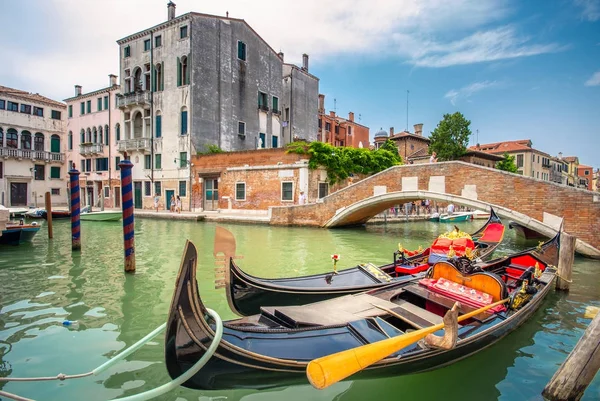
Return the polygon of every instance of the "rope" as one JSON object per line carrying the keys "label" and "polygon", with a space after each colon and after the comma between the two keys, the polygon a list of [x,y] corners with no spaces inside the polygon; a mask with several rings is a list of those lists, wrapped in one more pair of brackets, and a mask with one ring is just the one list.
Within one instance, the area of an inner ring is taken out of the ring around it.
{"label": "rope", "polygon": [[[206,309],[215,321],[216,328],[215,335],[209,347],[202,357],[189,369],[180,376],[161,386],[135,395],[111,400],[126,401],[144,401],[166,393],[181,385],[192,377],[210,360],[217,348],[223,335],[223,323],[219,315],[213,309]],[[134,352],[165,329],[166,323],[163,324],[130,347],[125,350],[90,372],[73,375],[58,374],[57,376],[51,377],[13,378],[8,377],[4,378],[0,378],[0,382],[6,382],[10,381],[23,382],[73,379],[100,374],[122,359]],[[34,400],[2,391],[0,391],[0,395],[18,401],[34,401]]]}
{"label": "rope", "polygon": [[555,273],[556,276],[562,280],[568,283],[573,283],[573,280],[570,280],[565,278],[557,273]]}

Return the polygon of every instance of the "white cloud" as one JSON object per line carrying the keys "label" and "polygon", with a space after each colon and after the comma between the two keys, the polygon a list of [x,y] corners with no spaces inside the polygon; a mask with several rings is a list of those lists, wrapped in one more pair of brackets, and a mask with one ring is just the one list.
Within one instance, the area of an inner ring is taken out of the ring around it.
{"label": "white cloud", "polygon": [[474,94],[483,90],[491,88],[500,86],[501,84],[496,81],[484,81],[480,82],[476,82],[464,87],[457,90],[453,89],[447,92],[444,97],[445,98],[449,99],[453,106],[456,104],[458,100],[463,99],[467,99]]}
{"label": "white cloud", "polygon": [[582,17],[592,22],[596,21],[600,19],[600,0],[575,0],[575,5],[581,8]]}
{"label": "white cloud", "polygon": [[585,86],[600,86],[600,71],[597,71],[585,82]]}

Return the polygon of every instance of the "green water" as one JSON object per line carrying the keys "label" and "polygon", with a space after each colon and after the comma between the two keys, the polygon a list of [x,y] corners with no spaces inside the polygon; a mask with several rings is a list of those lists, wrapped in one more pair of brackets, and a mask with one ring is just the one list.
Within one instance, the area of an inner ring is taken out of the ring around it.
{"label": "green water", "polygon": [[[214,290],[212,250],[216,224],[136,219],[136,275],[123,274],[122,228],[120,223],[82,222],[82,251],[73,255],[70,248],[70,223],[63,221],[54,222],[54,240],[48,241],[44,226],[31,244],[14,247],[0,246],[0,376],[48,376],[60,373],[82,373],[93,369],[142,337],[165,321],[185,240],[192,240],[199,249],[199,286],[203,301],[226,319],[234,317],[228,308],[223,290]],[[600,305],[600,262],[576,257],[573,286],[568,294],[551,293],[530,321],[497,344],[467,359],[431,372],[389,379],[341,382],[323,392],[306,385],[269,390],[195,391],[181,388],[157,399],[166,400],[284,400],[289,401],[304,400],[542,400],[540,392],[580,337],[590,321],[582,318],[585,305]],[[266,277],[283,277],[331,270],[330,254],[341,253],[339,268],[366,261],[381,264],[392,261],[392,253],[399,241],[407,248],[425,247],[440,230],[438,223],[417,222],[338,230],[272,227],[256,225],[222,225],[235,235],[240,264],[249,273]],[[60,382],[0,384],[0,389],[38,400],[104,400],[138,393],[169,381],[163,362],[163,340],[161,336],[100,376]],[[509,230],[496,255],[524,248]],[[600,400],[600,377],[585,392],[584,400]],[[464,231],[474,231],[483,221],[461,224]],[[63,320],[77,321],[76,326],[64,327]]]}

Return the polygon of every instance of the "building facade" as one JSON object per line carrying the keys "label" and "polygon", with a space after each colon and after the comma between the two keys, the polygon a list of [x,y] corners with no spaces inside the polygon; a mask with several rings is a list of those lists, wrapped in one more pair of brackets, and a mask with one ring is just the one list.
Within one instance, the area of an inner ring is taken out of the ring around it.
{"label": "building facade", "polygon": [[518,170],[518,174],[546,181],[550,181],[551,171],[551,156],[543,152],[533,148],[531,140],[527,139],[525,140],[509,141],[471,146],[469,149],[480,151],[501,156],[505,153],[515,156],[515,160]]}
{"label": "building facade", "polygon": [[318,129],[317,140],[328,143],[334,146],[345,146],[357,148],[370,148],[369,137],[369,128],[356,122],[354,112],[349,112],[348,118],[343,118],[337,115],[335,111],[330,111],[328,115],[325,112],[325,96],[319,93],[318,112]]}
{"label": "building facade", "polygon": [[43,207],[45,193],[50,192],[53,205],[66,206],[68,198],[67,189],[67,168],[65,164],[65,153],[67,146],[65,138],[65,128],[66,108],[64,104],[39,95],[16,89],[0,86],[0,203],[7,207],[26,206]]}
{"label": "building facade", "polygon": [[[281,147],[290,141],[289,135],[284,135],[282,111],[284,61],[244,20],[196,13],[189,13],[175,17],[175,4],[168,2],[167,21],[117,41],[120,51],[120,81],[123,94],[117,99],[117,106],[121,110],[123,126],[118,141],[118,151],[134,163],[133,174],[136,207],[151,207],[155,195],[160,196],[160,208],[169,209],[171,196],[180,196],[185,211],[215,196],[210,185],[205,185],[206,191],[200,200],[194,200],[190,185],[193,180],[191,158],[198,153],[209,152],[213,146],[226,151],[247,150],[261,148]],[[314,91],[314,108],[309,100],[302,101],[295,98],[302,93],[297,90],[290,94],[290,119],[295,118],[294,107],[304,104],[306,110],[316,109],[318,81],[310,77],[307,70],[293,73],[291,81],[309,80],[312,86],[303,93],[309,99]],[[310,137],[310,130],[297,119],[298,132]],[[316,138],[316,121],[313,133]]]}
{"label": "building facade", "polygon": [[577,187],[580,188],[587,189],[591,191],[593,190],[593,168],[590,166],[579,164],[577,170],[577,174],[578,178],[577,183]]}
{"label": "building facade", "polygon": [[67,149],[67,164],[69,169],[74,167],[80,171],[80,197],[82,206],[89,205],[97,207],[121,207],[120,176],[118,165],[122,156],[117,150],[117,140],[113,133],[121,130],[121,112],[116,106],[117,95],[121,92],[116,76],[111,74],[109,78],[109,85],[101,89],[86,93],[82,93],[82,86],[75,85],[75,96],[64,100],[67,106],[67,120],[66,127],[68,144]]}
{"label": "building facade", "polygon": [[376,133],[374,138],[375,148],[379,148],[388,139],[392,140],[397,146],[399,155],[401,156],[404,163],[417,163],[429,162],[429,153],[428,155],[430,139],[422,135],[422,130],[423,124],[416,124],[412,127],[414,128],[414,133],[406,131],[398,133],[394,133],[394,127],[390,127],[389,134],[383,129]]}

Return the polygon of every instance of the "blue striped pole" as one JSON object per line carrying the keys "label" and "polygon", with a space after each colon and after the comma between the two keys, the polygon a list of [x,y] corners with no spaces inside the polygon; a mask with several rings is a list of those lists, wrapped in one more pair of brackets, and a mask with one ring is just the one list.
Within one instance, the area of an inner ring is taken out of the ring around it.
{"label": "blue striped pole", "polygon": [[129,272],[133,273],[136,269],[135,264],[134,222],[134,207],[132,181],[132,170],[133,165],[129,160],[125,159],[118,164],[121,170],[122,213],[123,217],[124,257],[125,255],[124,266],[125,272]]}
{"label": "blue striped pole", "polygon": [[80,172],[74,168],[69,171],[70,181],[70,188],[71,192],[70,197],[71,220],[72,242],[72,250],[81,250],[80,225],[80,193],[79,178]]}

